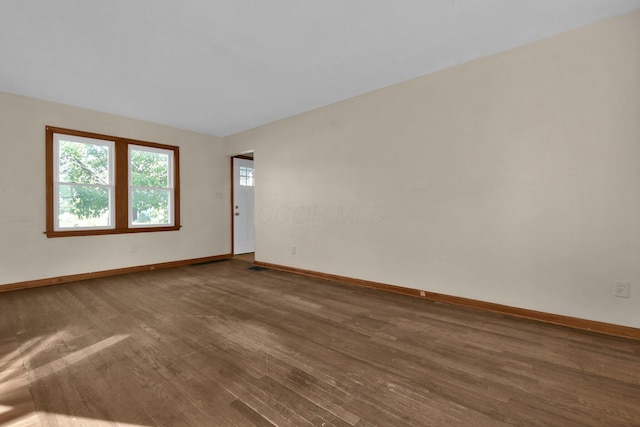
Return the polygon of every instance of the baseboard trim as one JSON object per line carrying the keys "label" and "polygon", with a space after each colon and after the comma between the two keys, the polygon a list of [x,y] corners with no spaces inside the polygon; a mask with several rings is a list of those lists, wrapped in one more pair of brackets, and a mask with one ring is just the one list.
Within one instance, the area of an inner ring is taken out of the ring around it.
{"label": "baseboard trim", "polygon": [[202,263],[231,259],[233,254],[224,254],[221,255],[167,262],[138,266],[121,268],[94,272],[55,277],[0,285],[0,292],[4,292],[52,285],[72,282],[96,278],[139,272],[170,268]]}
{"label": "baseboard trim", "polygon": [[502,314],[515,317],[523,318],[583,330],[621,337],[640,340],[640,329],[607,323],[566,316],[509,306],[466,298],[431,292],[410,288],[348,277],[264,262],[254,261],[255,265],[286,272],[359,286],[420,298],[432,301],[468,307]]}

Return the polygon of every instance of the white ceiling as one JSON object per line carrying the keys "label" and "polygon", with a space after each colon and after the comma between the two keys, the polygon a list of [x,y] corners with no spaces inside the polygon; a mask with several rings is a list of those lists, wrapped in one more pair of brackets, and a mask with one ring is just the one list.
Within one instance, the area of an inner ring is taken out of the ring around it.
{"label": "white ceiling", "polygon": [[0,0],[0,90],[130,117],[218,136],[225,136],[549,36],[640,7],[639,0],[178,0]]}

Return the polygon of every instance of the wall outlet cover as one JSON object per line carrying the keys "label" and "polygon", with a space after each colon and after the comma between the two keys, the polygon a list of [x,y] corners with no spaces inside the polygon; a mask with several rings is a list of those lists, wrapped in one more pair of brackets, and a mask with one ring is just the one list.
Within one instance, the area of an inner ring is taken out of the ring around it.
{"label": "wall outlet cover", "polygon": [[616,285],[614,296],[624,298],[629,298],[630,292],[630,283],[621,282],[617,282]]}

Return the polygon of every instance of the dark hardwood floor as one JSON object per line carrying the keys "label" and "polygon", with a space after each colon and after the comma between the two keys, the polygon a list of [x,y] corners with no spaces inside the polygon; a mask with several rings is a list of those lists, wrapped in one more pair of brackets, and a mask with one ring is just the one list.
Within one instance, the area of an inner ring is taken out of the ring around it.
{"label": "dark hardwood floor", "polygon": [[0,293],[0,425],[89,426],[135,425],[156,426],[489,426],[640,426],[640,342],[585,332],[270,270],[254,271],[247,262],[233,260],[11,292]]}

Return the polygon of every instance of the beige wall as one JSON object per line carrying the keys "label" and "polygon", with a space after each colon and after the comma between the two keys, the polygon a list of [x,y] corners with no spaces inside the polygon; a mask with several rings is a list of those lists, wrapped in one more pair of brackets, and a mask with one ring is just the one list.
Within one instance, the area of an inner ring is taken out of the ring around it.
{"label": "beige wall", "polygon": [[[224,141],[227,154],[256,150],[256,259],[268,262],[628,326],[640,327],[640,10],[522,47],[229,137]],[[613,297],[614,285],[620,281],[633,283],[629,300]]]}
{"label": "beige wall", "polygon": [[[10,283],[119,268],[224,254],[230,252],[229,179],[229,164],[222,151],[223,147],[221,139],[140,121],[13,95],[0,93],[0,285]],[[48,239],[43,233],[45,229],[45,125],[49,125],[180,146],[181,177],[181,219],[183,228],[176,232],[150,233]]]}

